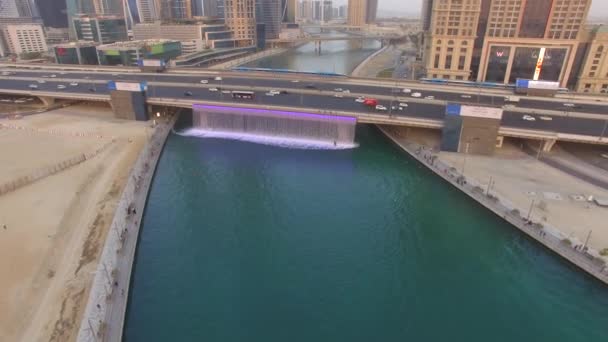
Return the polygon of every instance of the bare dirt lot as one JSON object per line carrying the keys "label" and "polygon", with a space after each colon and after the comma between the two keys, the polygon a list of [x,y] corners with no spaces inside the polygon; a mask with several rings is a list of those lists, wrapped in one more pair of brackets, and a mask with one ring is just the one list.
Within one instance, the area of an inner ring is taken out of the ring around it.
{"label": "bare dirt lot", "polygon": [[[46,175],[41,179],[0,196],[0,289],[0,341],[70,341],[75,340],[95,268],[119,198],[131,168],[148,137],[150,128],[145,123],[116,120],[107,107],[74,106],[50,112],[26,117],[19,120],[0,119],[0,185],[31,174]],[[82,162],[66,167],[65,161],[77,158],[84,154],[91,156]],[[47,175],[47,170],[61,170]]]}

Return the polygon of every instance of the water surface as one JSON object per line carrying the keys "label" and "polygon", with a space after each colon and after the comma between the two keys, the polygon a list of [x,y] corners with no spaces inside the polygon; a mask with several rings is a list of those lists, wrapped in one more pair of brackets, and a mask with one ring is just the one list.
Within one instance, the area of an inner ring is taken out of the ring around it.
{"label": "water surface", "polygon": [[608,288],[575,269],[440,180],[389,143],[376,129],[364,126],[357,129],[359,148],[348,150],[297,150],[233,141],[171,135],[162,156],[147,205],[137,253],[124,340],[128,341],[282,342],[287,341],[484,341],[608,341]]}

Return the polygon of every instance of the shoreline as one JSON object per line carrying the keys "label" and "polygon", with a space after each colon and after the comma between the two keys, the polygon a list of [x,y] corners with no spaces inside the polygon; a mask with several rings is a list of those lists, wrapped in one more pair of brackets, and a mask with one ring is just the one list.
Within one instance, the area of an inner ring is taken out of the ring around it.
{"label": "shoreline", "polygon": [[398,139],[399,134],[392,132],[386,127],[375,125],[379,130],[395,145],[428,169],[481,205],[534,240],[594,278],[608,286],[608,267],[600,262],[590,254],[574,249],[569,239],[556,236],[553,230],[523,218],[520,213],[508,209],[498,198],[485,194],[482,188],[480,193],[479,188],[468,183],[466,178],[440,161],[435,154],[424,146],[413,142],[405,143]]}
{"label": "shoreline", "polygon": [[360,63],[350,72],[350,76],[353,77],[359,77],[359,75],[362,71],[367,65],[372,60],[382,53],[386,51],[391,45],[390,44],[383,47],[376,51],[365,59]]}
{"label": "shoreline", "polygon": [[102,254],[97,265],[86,306],[78,330],[77,341],[101,341],[105,340],[114,341],[121,341],[123,333],[132,272],[141,223],[152,180],[166,141],[179,114],[174,114],[167,122],[161,123],[156,127],[149,140],[141,151],[137,160],[130,172],[128,180],[115,211],[111,226],[103,246]]}

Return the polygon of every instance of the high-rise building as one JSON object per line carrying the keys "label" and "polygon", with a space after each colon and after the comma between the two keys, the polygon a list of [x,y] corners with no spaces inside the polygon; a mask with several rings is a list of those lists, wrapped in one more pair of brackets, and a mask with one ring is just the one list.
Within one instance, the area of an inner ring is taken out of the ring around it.
{"label": "high-rise building", "polygon": [[214,17],[218,16],[217,9],[217,0],[192,0],[192,15],[199,17]]}
{"label": "high-rise building", "polygon": [[216,8],[217,16],[220,18],[224,18],[225,16],[225,12],[224,8],[225,8],[224,4],[224,0],[216,0]]}
{"label": "high-rise building", "polygon": [[263,23],[265,26],[265,39],[276,39],[279,37],[281,21],[282,21],[281,0],[256,0],[256,19],[257,23]]}
{"label": "high-rise building", "polygon": [[285,22],[291,23],[295,22],[296,16],[296,9],[297,5],[296,0],[282,0],[282,21]]}
{"label": "high-rise building", "polygon": [[326,22],[332,20],[333,16],[333,4],[332,0],[323,0],[322,2],[322,6],[321,21]]}
{"label": "high-rise building", "polygon": [[367,14],[367,0],[348,0],[348,14],[347,21],[348,25],[355,26],[362,26],[366,24]]}
{"label": "high-rise building", "polygon": [[7,25],[3,30],[4,39],[10,52],[19,55],[24,53],[43,52],[47,52],[48,50],[42,25],[36,24],[22,24],[18,25]]}
{"label": "high-rise building", "polygon": [[378,0],[367,0],[366,7],[366,18],[365,20],[366,24],[371,24],[375,23],[377,15]]}
{"label": "high-rise building", "polygon": [[123,0],[91,0],[93,5],[94,13],[100,15],[124,15],[124,5]]}
{"label": "high-rise building", "polygon": [[46,27],[63,28],[68,27],[68,22],[66,14],[66,0],[36,0],[36,4],[40,14]]}
{"label": "high-rise building", "polygon": [[193,7],[192,0],[160,0],[160,13],[162,19],[188,19],[193,17],[192,11]]}
{"label": "high-rise building", "polygon": [[225,20],[227,27],[233,32],[234,38],[249,40],[250,44],[248,45],[255,45],[256,41],[256,33],[255,0],[225,0],[224,4]]}
{"label": "high-rise building", "polygon": [[129,40],[128,39],[126,24],[124,18],[120,16],[100,16],[78,15],[72,18],[74,29],[76,36],[76,40],[92,41],[105,44]]}
{"label": "high-rise building", "polygon": [[321,21],[322,19],[322,13],[323,9],[322,4],[322,0],[313,0],[312,3],[312,20],[317,21]]}
{"label": "high-rise building", "polygon": [[587,34],[585,41],[584,39],[585,50],[576,87],[577,92],[608,94],[608,26],[600,25],[592,28]]}
{"label": "high-rise building", "polygon": [[36,5],[33,0],[0,0],[0,17],[38,17],[39,13]]}
{"label": "high-rise building", "polygon": [[341,5],[338,9],[338,17],[341,18],[346,18],[348,14],[348,7],[345,5]]}
{"label": "high-rise building", "polygon": [[501,83],[515,83],[517,78],[540,80],[557,81],[565,87],[568,83],[579,45],[579,34],[585,22],[591,0],[471,0],[465,3],[461,0],[425,1],[426,10],[423,14],[423,28],[426,24],[424,58],[428,77],[437,78],[473,80]]}

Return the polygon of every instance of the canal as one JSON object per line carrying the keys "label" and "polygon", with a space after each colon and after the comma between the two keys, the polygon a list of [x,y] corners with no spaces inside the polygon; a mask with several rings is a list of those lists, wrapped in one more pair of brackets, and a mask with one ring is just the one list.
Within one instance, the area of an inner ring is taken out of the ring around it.
{"label": "canal", "polygon": [[293,149],[242,142],[171,135],[163,152],[148,200],[138,248],[126,324],[124,341],[282,342],[287,341],[485,341],[608,341],[608,288],[561,260],[439,179],[388,142],[375,127],[361,125],[357,132],[358,148],[347,150],[315,150]]}
{"label": "canal", "polygon": [[[328,41],[322,42],[322,51],[321,56],[315,51],[315,43],[308,43],[279,55],[267,57],[242,65],[245,67],[249,67],[279,69],[286,69],[298,71],[315,72],[327,72],[343,74],[349,74],[362,62],[381,47],[379,41],[370,41],[361,42],[351,41]],[[332,37],[346,36],[342,33],[333,32],[326,35]]]}

